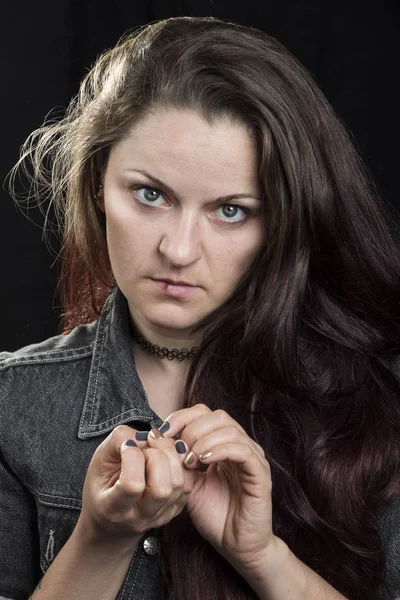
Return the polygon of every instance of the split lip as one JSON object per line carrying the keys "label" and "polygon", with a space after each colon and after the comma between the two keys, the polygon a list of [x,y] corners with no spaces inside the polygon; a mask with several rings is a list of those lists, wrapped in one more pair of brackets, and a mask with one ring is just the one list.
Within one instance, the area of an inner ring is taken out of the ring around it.
{"label": "split lip", "polygon": [[169,279],[162,279],[154,278],[155,281],[159,281],[164,282],[169,284],[178,286],[180,285],[192,287],[198,287],[194,285],[184,281],[176,281]]}

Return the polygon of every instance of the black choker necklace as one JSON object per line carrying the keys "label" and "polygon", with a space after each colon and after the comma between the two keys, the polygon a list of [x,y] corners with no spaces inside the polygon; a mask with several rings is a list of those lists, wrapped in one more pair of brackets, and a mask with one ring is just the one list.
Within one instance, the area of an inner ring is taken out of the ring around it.
{"label": "black choker necklace", "polygon": [[176,358],[180,361],[184,360],[186,358],[192,360],[199,349],[197,346],[193,347],[189,350],[185,348],[179,350],[175,348],[171,350],[165,347],[161,348],[157,345],[152,344],[141,335],[133,334],[135,341],[141,345],[141,348],[147,351],[152,355],[157,354],[158,357],[162,359],[166,357],[168,360],[172,360]]}

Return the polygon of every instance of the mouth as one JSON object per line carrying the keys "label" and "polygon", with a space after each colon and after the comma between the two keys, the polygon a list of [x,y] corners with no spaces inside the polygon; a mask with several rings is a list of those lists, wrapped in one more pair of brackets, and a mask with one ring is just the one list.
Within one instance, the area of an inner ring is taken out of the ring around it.
{"label": "mouth", "polygon": [[198,286],[195,286],[186,282],[170,280],[171,279],[152,279],[157,287],[159,292],[164,296],[179,298],[189,298],[193,296],[198,288]]}
{"label": "mouth", "polygon": [[170,279],[154,279],[154,281],[158,281],[164,283],[174,286],[181,286],[194,287],[198,287],[194,285],[185,281],[177,281]]}

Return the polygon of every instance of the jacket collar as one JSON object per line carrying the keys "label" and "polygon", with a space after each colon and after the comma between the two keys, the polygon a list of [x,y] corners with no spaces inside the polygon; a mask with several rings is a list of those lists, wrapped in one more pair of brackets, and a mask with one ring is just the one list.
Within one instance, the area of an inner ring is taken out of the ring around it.
{"label": "jacket collar", "polygon": [[152,427],[159,427],[162,421],[150,407],[144,390],[136,369],[132,347],[132,339],[130,334],[128,302],[117,286],[108,297],[98,320],[87,390],[78,433],[79,439],[85,439],[109,432],[118,425],[132,421],[150,422]]}

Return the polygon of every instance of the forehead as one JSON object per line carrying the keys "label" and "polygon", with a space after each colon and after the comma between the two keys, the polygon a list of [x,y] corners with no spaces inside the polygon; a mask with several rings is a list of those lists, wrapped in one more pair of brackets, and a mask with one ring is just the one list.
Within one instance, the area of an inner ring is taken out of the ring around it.
{"label": "forehead", "polygon": [[206,178],[210,184],[227,185],[231,188],[235,183],[252,187],[248,191],[254,192],[258,182],[258,159],[256,142],[253,134],[245,126],[235,123],[227,117],[221,118],[210,124],[197,111],[188,110],[164,109],[150,114],[133,126],[126,137],[111,149],[109,164],[111,168],[125,169],[140,168],[147,170],[151,169],[158,171],[154,175],[161,179],[166,178],[166,182],[180,180],[184,185],[186,175],[197,181]]}

